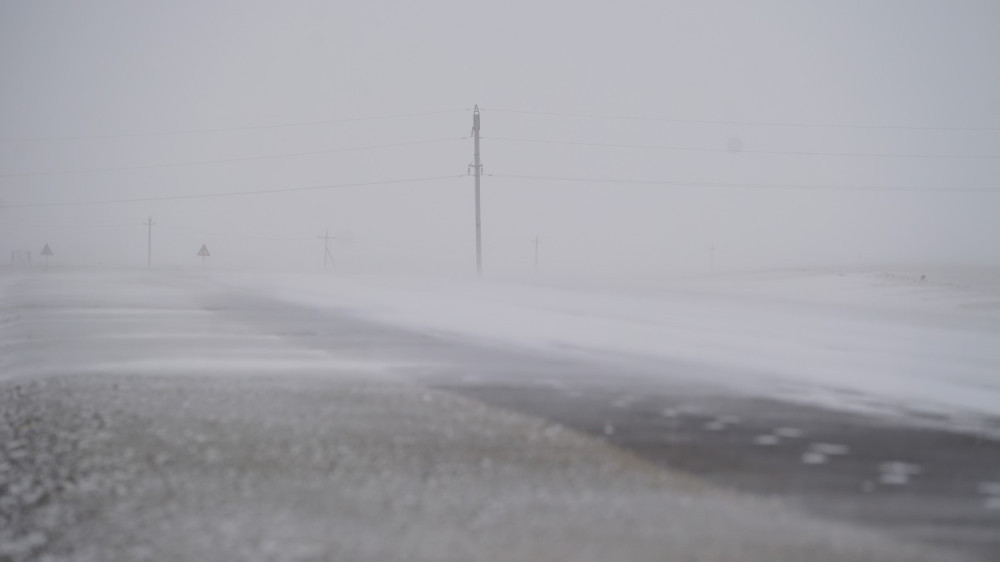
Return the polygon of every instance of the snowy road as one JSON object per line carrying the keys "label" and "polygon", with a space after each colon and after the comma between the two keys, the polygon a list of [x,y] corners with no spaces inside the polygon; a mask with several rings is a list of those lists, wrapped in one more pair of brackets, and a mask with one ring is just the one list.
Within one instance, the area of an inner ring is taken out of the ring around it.
{"label": "snowy road", "polygon": [[707,383],[693,385],[682,363],[598,359],[581,350],[556,351],[470,341],[431,331],[371,321],[348,308],[304,306],[250,288],[240,291],[201,275],[121,272],[36,275],[0,278],[0,397],[3,449],[0,464],[0,559],[21,560],[552,560],[920,560],[997,559],[1000,542],[1000,443],[981,432],[961,432],[926,410],[878,418],[758,396]]}

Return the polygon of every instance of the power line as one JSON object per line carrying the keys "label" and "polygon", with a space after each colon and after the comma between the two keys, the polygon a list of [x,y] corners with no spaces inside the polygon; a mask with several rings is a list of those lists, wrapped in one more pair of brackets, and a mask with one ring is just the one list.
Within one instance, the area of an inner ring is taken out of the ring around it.
{"label": "power line", "polygon": [[723,125],[760,126],[802,128],[874,129],[899,130],[952,131],[978,131],[983,132],[1000,131],[1000,127],[940,126],[890,125],[886,124],[844,124],[742,120],[686,119],[648,116],[570,113],[507,109],[485,108],[480,109],[485,112],[516,114],[555,117],[615,120],[649,121],[679,123]]}
{"label": "power line", "polygon": [[14,173],[0,174],[0,178],[66,175],[89,173],[109,172],[177,167],[208,164],[263,160],[290,157],[306,156],[370,150],[449,142],[464,140],[468,137],[452,137],[446,138],[362,146],[337,148],[333,149],[264,155],[245,157],[189,161],[168,163],[85,169],[58,171],[45,171]]}
{"label": "power line", "polygon": [[270,189],[217,193],[180,195],[88,201],[4,205],[3,208],[67,207],[112,204],[164,201],[194,199],[221,198],[237,196],[282,193],[337,189],[355,187],[412,183],[431,181],[438,181],[465,177],[465,175],[439,176],[354,183],[320,185],[277,189]]}
{"label": "power line", "polygon": [[123,223],[115,224],[43,224],[33,223],[11,222],[0,222],[0,227],[5,226],[31,228],[58,229],[90,229],[113,228],[132,228],[136,226],[130,223],[128,224]]}
{"label": "power line", "polygon": [[[229,238],[262,241],[276,241],[280,242],[303,241],[311,240],[313,238],[304,236],[292,237],[274,237],[217,232],[193,228],[179,228],[167,223],[155,223],[156,225],[169,231],[185,233],[194,233],[215,238]],[[130,223],[104,224],[95,223],[91,224],[48,224],[13,222],[0,222],[0,227],[15,227],[57,229],[70,229],[74,230],[85,229],[120,228],[136,228],[140,224]],[[140,225],[145,227],[145,222]]]}
{"label": "power line", "polygon": [[165,223],[165,225],[160,225],[168,230],[183,233],[194,233],[203,236],[215,238],[223,238],[238,239],[260,241],[290,242],[296,241],[301,242],[312,239],[304,236],[298,237],[274,237],[225,233],[189,228],[177,228]]}
{"label": "power line", "polygon": [[483,137],[484,140],[543,144],[632,149],[725,153],[739,153],[778,155],[814,156],[861,157],[932,159],[1000,159],[1000,156],[990,155],[961,155],[929,154],[832,152],[816,151],[789,151],[745,149],[732,150],[725,148],[720,148],[656,145],[607,143],[582,141],[555,140],[502,137]]}
{"label": "power line", "polygon": [[648,180],[549,176],[502,174],[488,174],[492,177],[503,179],[604,184],[654,185],[665,185],[683,187],[718,187],[747,189],[790,190],[839,191],[900,191],[923,192],[969,192],[1000,193],[1000,188],[964,187],[949,188],[945,187],[891,186],[856,186],[825,184],[756,184],[721,182],[676,181],[670,180]]}
{"label": "power line", "polygon": [[10,143],[25,142],[58,141],[102,139],[172,136],[227,132],[301,127],[357,122],[441,115],[464,112],[470,109],[458,109],[372,116],[283,123],[277,124],[251,125],[241,126],[167,131],[121,133],[119,134],[102,134],[67,136],[37,137],[29,137],[6,139],[0,139],[0,142]]}

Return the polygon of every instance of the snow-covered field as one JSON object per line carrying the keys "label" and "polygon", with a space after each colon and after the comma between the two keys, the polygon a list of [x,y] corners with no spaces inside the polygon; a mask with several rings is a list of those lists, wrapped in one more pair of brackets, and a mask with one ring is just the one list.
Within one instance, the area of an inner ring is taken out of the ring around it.
{"label": "snow-covered field", "polygon": [[[326,352],[303,348],[264,327],[228,322],[211,303],[219,288],[202,279],[136,272],[36,275],[5,281],[0,303],[0,348],[3,358],[0,396],[0,559],[13,561],[256,560],[491,560],[855,561],[956,560],[951,556],[845,526],[811,519],[780,504],[714,490],[700,481],[660,470],[606,444],[537,419],[498,410],[449,394],[427,390],[394,376],[394,365],[356,363]],[[400,295],[400,303],[422,302],[397,288],[380,286],[365,294],[358,285],[358,297],[340,296],[378,314],[377,293]],[[475,297],[444,293],[432,299],[476,303]]]}
{"label": "snow-covered field", "polygon": [[943,415],[975,425],[977,416],[1000,416],[1000,269],[950,268],[899,268],[862,271],[819,270],[771,272],[679,279],[648,289],[582,289],[563,286],[330,275],[215,275],[221,282],[262,291],[296,303],[317,307],[332,307],[382,322],[456,336],[563,351],[572,350],[604,355],[607,360],[643,361],[676,377],[691,377],[748,391],[816,402],[835,407],[891,412],[902,408]]}

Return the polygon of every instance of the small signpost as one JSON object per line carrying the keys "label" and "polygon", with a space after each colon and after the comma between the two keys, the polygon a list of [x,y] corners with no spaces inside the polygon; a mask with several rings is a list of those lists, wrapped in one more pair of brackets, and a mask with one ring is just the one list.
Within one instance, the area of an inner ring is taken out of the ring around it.
{"label": "small signpost", "polygon": [[41,254],[45,259],[45,270],[48,266],[48,257],[54,254],[53,253],[50,248],[47,242],[42,249]]}
{"label": "small signpost", "polygon": [[205,257],[206,257],[210,256],[210,252],[205,244],[204,243],[201,247],[201,248],[197,254],[198,256],[202,257],[202,264],[204,268],[205,262]]}

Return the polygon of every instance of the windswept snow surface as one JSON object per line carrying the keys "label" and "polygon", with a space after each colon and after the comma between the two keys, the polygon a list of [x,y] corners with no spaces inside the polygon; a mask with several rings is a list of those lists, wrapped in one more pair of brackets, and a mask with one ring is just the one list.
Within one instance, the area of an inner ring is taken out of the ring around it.
{"label": "windswept snow surface", "polygon": [[225,283],[256,288],[303,305],[337,308],[378,321],[439,333],[519,345],[602,354],[607,358],[641,361],[671,377],[691,377],[773,397],[777,395],[843,408],[884,411],[917,411],[976,425],[979,417],[1000,415],[1000,271],[977,269],[896,269],[861,271],[798,271],[732,275],[672,280],[655,289],[630,290],[592,289],[468,280],[400,279],[331,275],[219,276]]}
{"label": "windswept snow surface", "polygon": [[[424,388],[395,375],[397,366],[346,359],[337,350],[317,351],[263,323],[247,324],[231,321],[235,300],[220,298],[219,288],[201,276],[134,273],[33,275],[18,279],[0,302],[0,350],[7,360],[0,387],[0,561],[271,560],[429,561],[662,560],[719,562],[796,560],[867,562],[957,560],[956,555],[805,516],[779,503],[716,490],[701,481],[662,470],[601,442],[547,422]],[[277,313],[274,302],[246,299],[250,304]],[[288,314],[304,314],[300,307],[285,306]]]}

